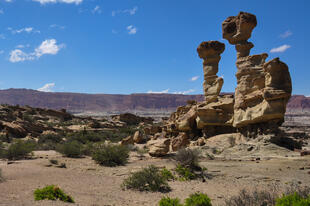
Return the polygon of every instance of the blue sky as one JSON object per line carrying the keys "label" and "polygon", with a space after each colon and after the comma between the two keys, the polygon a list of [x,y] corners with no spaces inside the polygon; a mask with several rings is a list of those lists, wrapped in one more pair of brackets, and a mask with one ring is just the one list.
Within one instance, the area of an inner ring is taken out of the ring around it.
{"label": "blue sky", "polygon": [[310,8],[310,1],[306,0],[291,1],[287,0],[236,0],[232,1],[228,0],[120,0],[0,0],[0,66],[1,70],[0,83],[0,89],[15,88],[39,89],[43,91],[122,94],[156,92],[162,92],[192,94],[201,94],[203,78],[202,61],[196,53],[197,46],[203,41],[218,40],[226,44],[226,49],[222,55],[218,75],[224,77],[223,92],[233,92],[236,85],[235,68],[236,53],[234,47],[221,37],[221,23],[229,16],[237,15],[241,11],[251,12],[257,16],[258,24],[254,30],[250,41],[255,45],[250,54],[256,54],[265,52],[269,54],[268,60],[278,57],[288,65],[292,76],[294,94],[310,95],[309,81],[310,77],[310,63],[309,40],[305,38],[310,33],[308,12]]}

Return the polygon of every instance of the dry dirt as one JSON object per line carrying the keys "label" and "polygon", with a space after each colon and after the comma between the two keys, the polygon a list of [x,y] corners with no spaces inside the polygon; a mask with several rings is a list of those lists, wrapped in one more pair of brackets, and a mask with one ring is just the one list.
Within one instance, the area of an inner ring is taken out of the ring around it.
{"label": "dry dirt", "polygon": [[[7,164],[7,161],[0,161],[0,166],[6,181],[0,184],[0,206],[61,205],[104,206],[123,206],[158,205],[158,201],[164,196],[177,197],[183,200],[190,194],[199,191],[208,194],[214,205],[223,205],[224,199],[236,194],[243,188],[252,189],[257,187],[259,188],[268,189],[270,185],[278,184],[281,188],[291,182],[298,182],[303,186],[310,185],[310,156],[300,157],[298,156],[257,161],[243,160],[202,160],[201,165],[207,167],[208,173],[214,176],[205,182],[199,181],[190,181],[186,182],[174,181],[168,183],[173,190],[167,194],[146,192],[130,191],[123,191],[120,187],[121,183],[131,172],[136,171],[148,165],[153,164],[161,167],[174,168],[174,162],[167,158],[166,159],[152,158],[147,156],[141,161],[135,153],[131,154],[129,163],[125,166],[110,168],[97,165],[89,157],[77,159],[65,158],[53,151],[38,151],[34,153],[35,159],[18,161],[12,164]],[[57,185],[74,198],[76,202],[75,204],[68,204],[58,201],[34,201],[33,193],[36,188],[40,188],[52,184]],[[66,163],[67,168],[57,168],[53,166],[48,167],[50,159],[56,159],[60,163]]]}

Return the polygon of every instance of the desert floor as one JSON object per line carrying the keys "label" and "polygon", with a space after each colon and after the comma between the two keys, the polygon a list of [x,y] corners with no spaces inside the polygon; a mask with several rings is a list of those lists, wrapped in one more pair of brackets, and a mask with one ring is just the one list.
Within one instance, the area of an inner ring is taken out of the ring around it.
{"label": "desert floor", "polygon": [[[99,166],[89,157],[77,159],[65,158],[53,151],[37,151],[34,155],[35,159],[18,161],[12,164],[7,164],[7,161],[0,161],[0,167],[6,180],[0,184],[0,205],[10,206],[35,205],[52,205],[111,206],[158,205],[158,201],[164,196],[177,197],[183,200],[190,194],[198,191],[208,194],[212,201],[213,205],[223,205],[224,199],[236,194],[243,188],[250,189],[257,188],[268,189],[273,185],[278,184],[280,189],[291,182],[296,182],[303,186],[310,185],[310,156],[279,158],[255,161],[247,160],[202,160],[201,165],[207,167],[208,173],[214,177],[205,182],[199,181],[189,181],[185,182],[177,181],[168,182],[172,189],[168,194],[158,193],[131,191],[123,191],[120,186],[125,178],[132,172],[151,164],[171,169],[175,167],[174,162],[168,158],[164,159],[154,158],[147,156],[141,160],[138,157],[134,152],[131,155],[129,163],[125,166],[116,167],[112,168]],[[57,185],[74,198],[76,202],[75,204],[68,204],[58,201],[34,201],[33,191],[37,188],[41,188],[51,184]],[[66,163],[67,169],[50,166],[49,159],[56,159],[61,163]]]}

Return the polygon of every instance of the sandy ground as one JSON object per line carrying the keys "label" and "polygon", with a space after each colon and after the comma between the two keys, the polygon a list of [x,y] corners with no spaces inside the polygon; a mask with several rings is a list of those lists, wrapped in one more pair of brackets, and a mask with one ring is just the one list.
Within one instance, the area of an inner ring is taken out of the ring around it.
{"label": "sandy ground", "polygon": [[[123,206],[128,205],[133,206],[148,205],[146,206],[158,205],[158,201],[164,196],[177,197],[183,200],[190,194],[198,191],[208,194],[212,201],[213,205],[223,205],[224,199],[236,194],[243,188],[252,189],[257,187],[267,189],[270,185],[277,184],[281,187],[291,182],[298,182],[303,186],[310,185],[310,156],[300,157],[290,157],[286,158],[255,161],[244,160],[240,161],[202,160],[201,165],[207,167],[210,174],[215,177],[205,182],[199,181],[190,181],[186,182],[174,181],[168,183],[173,190],[167,194],[146,192],[128,191],[123,191],[120,187],[121,183],[131,172],[136,171],[148,165],[153,164],[161,167],[174,168],[174,162],[168,159],[162,159],[147,157],[141,160],[132,153],[129,163],[125,166],[111,168],[98,166],[89,157],[77,159],[65,158],[53,151],[35,152],[35,159],[18,161],[12,164],[7,164],[7,161],[0,161],[0,166],[6,181],[0,184],[0,206],[63,205],[102,206]],[[52,184],[57,185],[74,198],[76,202],[75,204],[68,204],[58,201],[34,201],[33,193],[36,188],[40,188]],[[56,159],[61,163],[66,163],[67,168],[57,168],[53,166],[49,167],[49,159]]]}

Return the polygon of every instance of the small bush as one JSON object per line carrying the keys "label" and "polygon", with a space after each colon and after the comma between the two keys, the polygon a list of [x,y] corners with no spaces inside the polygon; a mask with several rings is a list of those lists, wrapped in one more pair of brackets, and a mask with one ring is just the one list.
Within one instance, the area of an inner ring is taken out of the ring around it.
{"label": "small bush", "polygon": [[115,166],[124,165],[127,163],[129,155],[129,150],[126,146],[109,144],[100,144],[96,146],[95,145],[94,150],[92,156],[93,160],[94,160],[99,164],[105,166],[113,167]]}
{"label": "small bush", "polygon": [[256,190],[252,191],[248,191],[244,189],[240,191],[238,195],[232,197],[226,200],[225,201],[225,205],[228,206],[260,206],[275,205],[275,200],[278,196],[276,187],[274,187],[269,189],[269,191],[267,191],[261,190],[263,191]]}
{"label": "small bush", "polygon": [[132,174],[126,179],[124,181],[122,185],[123,190],[124,189],[131,189],[141,191],[148,191],[157,192],[155,191],[163,192],[167,192],[171,190],[171,189],[168,184],[166,179],[162,176],[159,169],[153,165],[152,165],[150,166]]}
{"label": "small bush", "polygon": [[67,142],[61,145],[58,145],[56,149],[57,151],[67,157],[76,158],[82,157],[83,153],[83,145],[77,141],[73,141],[71,142]]}
{"label": "small bush", "polygon": [[165,168],[164,167],[161,171],[161,173],[162,177],[168,181],[176,179],[175,178],[175,177],[171,171]]}
{"label": "small bush", "polygon": [[190,197],[185,200],[185,206],[212,206],[210,198],[205,194],[201,193],[196,193],[191,195],[190,196]]}
{"label": "small bush", "polygon": [[196,169],[200,169],[199,162],[200,155],[200,151],[196,149],[180,149],[176,154],[175,159],[179,165],[196,170]]}
{"label": "small bush", "polygon": [[293,193],[295,194],[285,195],[282,197],[277,199],[276,202],[276,206],[310,206],[310,195],[306,198],[301,197],[297,192]]}
{"label": "small bush", "polygon": [[182,206],[182,204],[181,204],[179,199],[177,198],[173,198],[165,197],[161,199],[159,203],[159,206]]}
{"label": "small bush", "polygon": [[40,135],[38,139],[38,148],[42,150],[55,150],[57,145],[57,144],[62,142],[62,136],[58,134],[53,134],[52,133],[48,134]]}
{"label": "small bush", "polygon": [[35,149],[36,145],[36,143],[32,141],[24,141],[20,140],[16,142],[11,144],[6,151],[5,149],[3,153],[3,156],[6,158],[10,160],[16,160],[28,158],[31,152]]}
{"label": "small bush", "polygon": [[0,183],[4,181],[4,177],[2,175],[2,169],[0,167]]}
{"label": "small bush", "polygon": [[175,168],[176,173],[180,176],[180,180],[183,181],[187,181],[195,179],[198,177],[195,173],[193,173],[191,169],[186,167],[184,167],[181,165],[177,165],[176,170]]}
{"label": "small bush", "polygon": [[36,189],[34,192],[35,201],[36,200],[60,200],[65,202],[74,203],[74,201],[72,197],[64,193],[60,188],[53,185],[49,185],[51,186],[47,186],[41,189]]}

